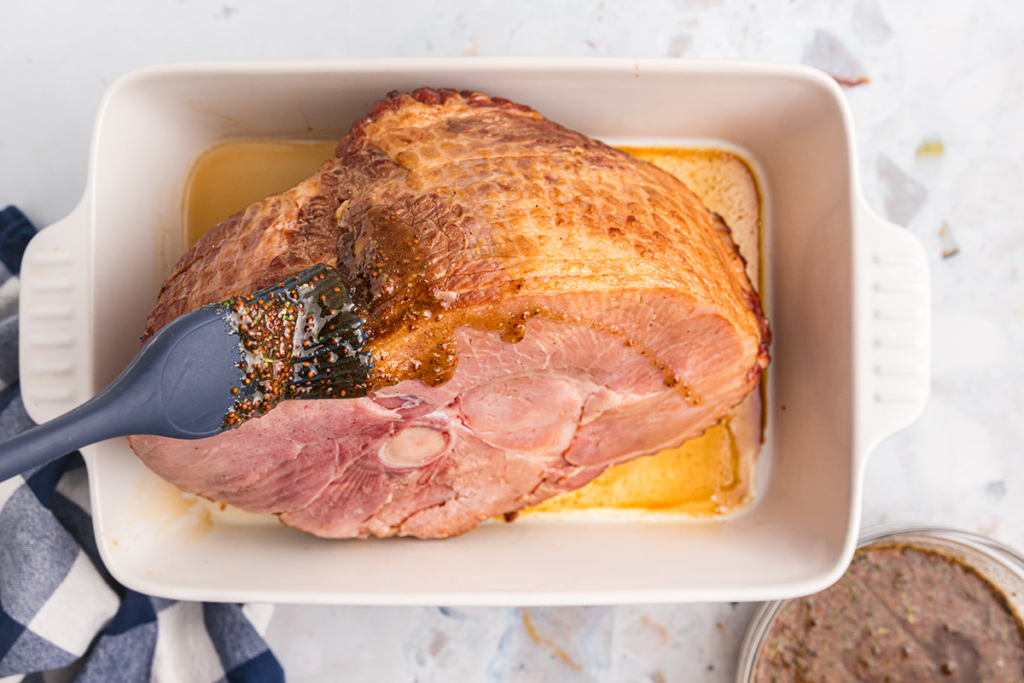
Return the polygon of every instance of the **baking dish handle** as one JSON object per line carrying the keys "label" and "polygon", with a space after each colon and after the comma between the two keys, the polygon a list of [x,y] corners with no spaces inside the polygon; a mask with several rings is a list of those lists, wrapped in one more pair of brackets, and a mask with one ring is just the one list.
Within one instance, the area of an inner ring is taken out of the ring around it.
{"label": "baking dish handle", "polygon": [[859,378],[863,391],[859,392],[861,417],[858,424],[861,447],[858,452],[866,455],[884,438],[910,425],[923,411],[929,390],[930,376],[930,277],[927,257],[920,241],[907,230],[880,218],[861,199],[857,221],[866,236],[869,268],[860,293],[863,298],[864,323],[860,337]]}
{"label": "baking dish handle", "polygon": [[42,230],[30,241],[23,258],[20,276],[19,312],[19,369],[22,398],[28,415],[38,423],[48,421],[83,403],[91,394],[92,377],[88,360],[92,354],[87,311],[90,303],[89,282],[91,250],[89,246],[91,203],[87,195],[68,216]]}

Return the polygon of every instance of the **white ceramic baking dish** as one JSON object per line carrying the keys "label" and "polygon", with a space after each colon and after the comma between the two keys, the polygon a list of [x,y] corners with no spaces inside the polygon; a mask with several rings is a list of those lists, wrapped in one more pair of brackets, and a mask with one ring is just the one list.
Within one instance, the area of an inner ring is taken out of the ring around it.
{"label": "white ceramic baking dish", "polygon": [[602,60],[471,60],[177,65],[138,70],[112,85],[101,106],[94,133],[86,194],[72,215],[41,232],[30,246],[23,265],[21,378],[26,407],[36,421],[48,420],[86,400],[113,379],[138,350],[139,336],[164,277],[183,251],[182,194],[189,170],[201,151],[230,138],[338,138],[386,92],[427,85],[472,89],[530,104],[555,121],[616,144],[678,144],[680,140],[722,141],[744,150],[759,164],[770,208],[762,252],[769,284],[766,302],[774,333],[767,414],[769,429],[759,471],[757,503],[730,521],[603,521],[531,520],[482,526],[462,537],[441,541],[399,540],[323,541],[257,516],[225,512],[203,501],[187,500],[144,468],[121,438],[85,449],[98,545],[110,572],[128,587],[154,595],[199,600],[385,604],[561,604],[774,599],[816,592],[840,577],[857,540],[864,462],[879,440],[912,422],[923,406],[928,388],[928,266],[920,244],[904,230],[881,220],[867,209],[857,184],[850,117],[840,89],[828,76],[804,67],[756,63]]}

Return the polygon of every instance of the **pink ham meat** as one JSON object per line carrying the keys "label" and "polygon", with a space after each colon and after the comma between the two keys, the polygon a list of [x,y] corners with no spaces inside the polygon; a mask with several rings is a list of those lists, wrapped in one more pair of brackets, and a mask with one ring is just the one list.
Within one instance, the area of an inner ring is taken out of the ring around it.
{"label": "pink ham meat", "polygon": [[285,402],[264,416],[212,438],[192,442],[143,435],[130,438],[133,449],[151,469],[183,490],[252,511],[278,513],[283,523],[324,537],[394,536],[447,537],[585,484],[611,465],[677,445],[715,424],[755,386],[768,362],[768,327],[727,229],[681,182],[653,166],[551,122],[527,107],[475,93],[422,89],[410,94],[391,94],[358,122],[317,174],[290,191],[255,204],[212,229],[173,269],[146,328],[147,336],[186,311],[269,285],[319,262],[337,267],[368,311],[369,348],[375,360],[375,391],[363,398]]}

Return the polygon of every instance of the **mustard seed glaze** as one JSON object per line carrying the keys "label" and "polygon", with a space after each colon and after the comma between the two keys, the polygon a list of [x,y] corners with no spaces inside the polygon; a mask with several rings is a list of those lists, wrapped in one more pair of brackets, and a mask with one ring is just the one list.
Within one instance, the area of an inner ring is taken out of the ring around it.
{"label": "mustard seed glaze", "polygon": [[[443,267],[429,245],[425,246],[408,223],[392,211],[372,207],[366,210],[367,224],[374,226],[373,237],[357,231],[342,234],[338,246],[338,267],[354,281],[353,295],[370,311],[367,348],[374,358],[375,369],[373,387],[378,389],[410,378],[435,387],[446,383],[456,371],[455,328],[462,326],[499,333],[504,342],[517,343],[525,337],[527,320],[540,316],[562,323],[583,323],[620,337],[624,346],[635,347],[663,374],[666,387],[678,387],[688,402],[698,405],[700,401],[653,352],[608,326],[552,310],[539,299],[535,301],[520,295],[525,281],[515,280],[497,283],[484,292],[478,305],[467,308],[451,308],[457,294],[439,290],[437,283],[431,280],[430,269]],[[427,360],[397,361],[375,347],[374,340],[391,337],[397,331],[404,332],[408,344],[424,351]],[[435,214],[446,211],[462,218],[463,210],[454,201],[449,205],[421,198],[414,203],[413,213]],[[535,249],[527,240],[507,240],[502,246],[525,258]]]}
{"label": "mustard seed glaze", "polygon": [[[362,305],[373,311],[369,319],[367,349],[373,354],[375,367],[373,387],[379,388],[413,378],[429,386],[440,386],[449,380],[456,370],[455,328],[462,326],[499,333],[504,342],[517,343],[525,337],[527,321],[535,316],[565,323],[583,323],[620,337],[624,345],[636,348],[661,370],[667,387],[679,386],[687,401],[700,402],[653,352],[607,326],[554,311],[545,305],[522,297],[511,299],[523,289],[523,281],[516,280],[495,285],[487,294],[487,301],[470,308],[450,308],[446,296],[429,278],[428,269],[438,265],[429,248],[423,246],[416,232],[394,212],[374,207],[367,210],[368,222],[375,227],[374,237],[352,232],[343,234],[339,242],[339,268],[349,273],[353,282],[359,283],[352,291]],[[427,360],[397,361],[375,348],[374,340],[391,336],[397,331],[405,332],[409,344],[424,350]],[[526,257],[532,248],[524,239],[509,247]],[[462,217],[462,211],[457,203],[443,209]],[[385,306],[375,306],[374,301],[386,300]]]}
{"label": "mustard seed glaze", "polygon": [[242,359],[237,366],[245,372],[242,388],[231,389],[237,397],[231,410],[225,415],[222,427],[236,427],[247,420],[264,414],[283,400],[319,398],[350,398],[362,396],[369,392],[373,377],[371,358],[363,350],[366,335],[362,332],[363,316],[348,297],[348,290],[330,267],[316,266],[270,288],[223,302],[233,333],[238,335]]}
{"label": "mustard seed glaze", "polygon": [[907,545],[876,545],[858,551],[842,580],[819,594],[790,601],[776,617],[761,652],[755,678],[757,683],[864,681],[875,683],[928,682],[996,683],[1024,681],[1024,626],[1009,606],[1005,596],[974,569],[944,554]]}

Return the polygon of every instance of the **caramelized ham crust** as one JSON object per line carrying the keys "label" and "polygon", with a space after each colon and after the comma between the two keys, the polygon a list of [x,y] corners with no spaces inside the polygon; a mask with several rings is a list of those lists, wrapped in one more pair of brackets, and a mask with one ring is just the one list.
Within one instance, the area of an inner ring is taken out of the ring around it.
{"label": "caramelized ham crust", "polygon": [[463,533],[485,519],[517,510],[588,482],[610,465],[681,443],[716,423],[754,387],[768,362],[768,327],[727,228],[679,180],[649,164],[551,122],[527,107],[475,93],[422,89],[408,95],[393,93],[356,124],[316,175],[289,191],[257,203],[213,228],[173,269],[146,328],[147,335],[191,309],[267,286],[319,262],[336,266],[369,311],[370,348],[375,359],[377,390],[364,398],[286,402],[260,418],[207,440],[184,441],[148,436],[131,437],[132,446],[149,467],[182,489],[252,511],[278,513],[284,523],[324,537],[392,536],[445,537]]}

